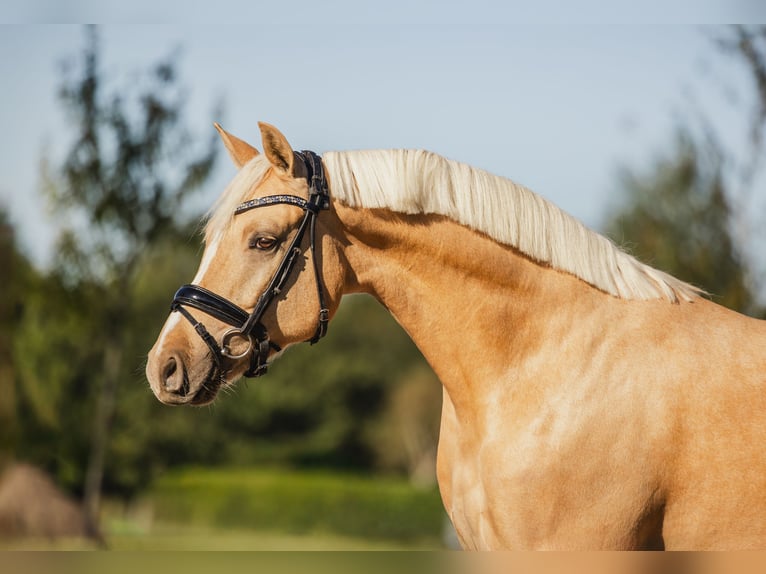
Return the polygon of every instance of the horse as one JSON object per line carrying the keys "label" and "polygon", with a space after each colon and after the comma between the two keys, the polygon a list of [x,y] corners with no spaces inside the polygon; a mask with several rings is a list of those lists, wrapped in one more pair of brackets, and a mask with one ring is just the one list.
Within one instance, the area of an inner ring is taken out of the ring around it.
{"label": "horse", "polygon": [[146,374],[155,397],[167,404],[207,404],[244,374],[259,376],[288,346],[321,338],[345,294],[366,292],[387,308],[419,348],[444,387],[436,477],[445,508],[465,549],[734,549],[766,547],[766,322],[743,316],[713,303],[701,290],[641,262],[538,195],[504,178],[421,149],[316,153],[295,151],[276,127],[259,122],[263,152],[215,125],[238,171],[209,213],[205,229],[205,247],[196,277],[177,292],[169,316],[148,356]]}

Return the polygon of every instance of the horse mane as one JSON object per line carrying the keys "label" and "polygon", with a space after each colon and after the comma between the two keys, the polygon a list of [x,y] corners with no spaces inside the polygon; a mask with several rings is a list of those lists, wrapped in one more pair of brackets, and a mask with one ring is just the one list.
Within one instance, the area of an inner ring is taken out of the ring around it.
{"label": "horse mane", "polygon": [[620,249],[609,239],[589,229],[573,217],[535,193],[509,180],[426,151],[418,150],[330,152],[322,156],[330,177],[333,197],[353,207],[382,208],[406,214],[439,214],[485,234],[502,243],[513,247],[532,259],[573,275],[601,290],[619,298],[640,300],[663,299],[673,302],[694,300],[701,290],[640,262]]}

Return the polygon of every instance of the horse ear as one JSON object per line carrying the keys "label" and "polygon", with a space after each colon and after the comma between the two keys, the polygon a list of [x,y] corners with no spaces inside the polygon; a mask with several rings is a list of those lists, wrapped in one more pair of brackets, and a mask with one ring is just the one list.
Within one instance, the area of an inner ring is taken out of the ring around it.
{"label": "horse ear", "polygon": [[215,128],[219,133],[224,144],[230,156],[237,168],[241,168],[250,160],[259,154],[258,150],[246,142],[226,132],[218,123],[214,123]]}
{"label": "horse ear", "polygon": [[271,125],[263,122],[259,122],[259,127],[261,131],[264,150],[265,155],[273,166],[279,170],[288,173],[292,173],[294,157],[292,149],[284,135],[278,129]]}

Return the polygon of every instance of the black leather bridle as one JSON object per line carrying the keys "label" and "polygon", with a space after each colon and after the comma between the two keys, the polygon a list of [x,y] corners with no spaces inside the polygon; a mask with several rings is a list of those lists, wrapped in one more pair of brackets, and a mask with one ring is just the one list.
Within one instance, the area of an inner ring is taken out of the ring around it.
{"label": "black leather bridle", "polygon": [[[293,195],[272,195],[244,202],[235,209],[234,216],[258,208],[279,204],[294,205],[304,210],[304,216],[280,264],[250,313],[225,298],[202,287],[190,284],[182,286],[176,293],[171,304],[171,312],[179,312],[189,321],[210,349],[216,369],[220,374],[223,359],[240,359],[250,354],[250,366],[243,376],[255,378],[266,373],[269,350],[281,351],[280,346],[270,340],[266,328],[261,322],[263,315],[282,290],[302,252],[303,238],[308,230],[319,303],[319,313],[316,331],[308,342],[314,344],[326,334],[329,316],[316,255],[316,222],[319,212],[329,208],[329,195],[328,184],[320,156],[310,151],[294,152],[297,173],[304,171],[309,185],[309,200]],[[195,308],[231,326],[223,335],[219,344],[201,323],[185,307]],[[250,343],[245,351],[233,355],[230,345],[233,339],[245,339]]]}

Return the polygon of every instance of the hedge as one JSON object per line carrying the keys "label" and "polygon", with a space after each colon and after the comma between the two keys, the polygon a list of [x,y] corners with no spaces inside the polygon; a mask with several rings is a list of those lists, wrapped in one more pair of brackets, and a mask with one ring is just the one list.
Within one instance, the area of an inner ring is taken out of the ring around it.
{"label": "hedge", "polygon": [[295,534],[321,532],[368,538],[399,540],[440,540],[445,518],[439,493],[435,488],[427,490],[417,488],[403,480],[324,472],[304,472],[268,469],[202,470],[198,468],[169,473],[157,481],[151,490],[156,520],[160,521],[277,531]]}

